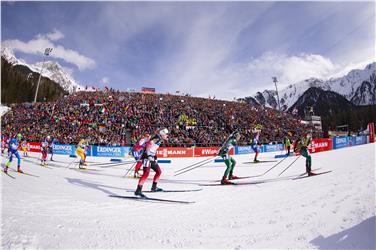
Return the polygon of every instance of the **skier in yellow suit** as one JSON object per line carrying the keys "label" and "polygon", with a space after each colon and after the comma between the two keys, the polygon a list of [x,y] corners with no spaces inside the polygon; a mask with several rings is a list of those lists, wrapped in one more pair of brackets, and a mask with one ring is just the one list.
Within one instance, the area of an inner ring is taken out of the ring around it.
{"label": "skier in yellow suit", "polygon": [[82,167],[88,165],[85,163],[86,159],[86,149],[89,145],[90,139],[90,137],[85,138],[87,139],[81,139],[77,146],[76,153],[78,156],[79,158],[80,156],[79,168],[84,168]]}

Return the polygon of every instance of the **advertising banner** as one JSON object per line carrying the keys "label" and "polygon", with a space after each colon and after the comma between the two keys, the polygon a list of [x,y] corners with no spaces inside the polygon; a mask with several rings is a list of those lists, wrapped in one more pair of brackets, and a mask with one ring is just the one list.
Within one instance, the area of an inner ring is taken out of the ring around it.
{"label": "advertising banner", "polygon": [[189,157],[193,157],[193,150],[192,148],[188,148],[170,147],[160,147],[157,151],[157,157],[160,158],[172,158]]}
{"label": "advertising banner", "polygon": [[235,148],[235,153],[236,155],[245,154],[249,154],[254,153],[254,152],[251,146],[238,146],[236,147]]}
{"label": "advertising banner", "polygon": [[[27,142],[27,151],[30,152],[41,152],[41,143],[39,142]],[[22,150],[21,145],[19,146],[19,150]]]}
{"label": "advertising banner", "polygon": [[346,136],[341,136],[337,137],[333,137],[333,149],[337,149],[347,147],[349,146],[349,138]]}
{"label": "advertising banner", "polygon": [[[123,158],[125,155],[125,151],[126,151],[125,147],[121,147],[103,146],[92,146],[92,156],[104,157],[108,157]],[[89,153],[88,151],[87,153]]]}
{"label": "advertising banner", "polygon": [[280,151],[284,149],[284,145],[282,144],[276,144],[272,145],[263,145],[262,147],[262,151],[260,152],[271,152]]}
{"label": "advertising banner", "polygon": [[332,150],[333,146],[332,140],[330,139],[324,138],[321,138],[317,139],[313,139],[311,143],[309,150],[310,153],[315,153],[325,151]]}
{"label": "advertising banner", "polygon": [[[197,157],[201,157],[214,156],[218,155],[218,149],[219,151],[220,147],[196,147],[194,150],[194,156]],[[234,154],[234,148],[232,148],[229,153],[232,155]]]}
{"label": "advertising banner", "polygon": [[74,155],[75,153],[75,147],[74,145],[60,144],[54,144],[53,147],[53,152],[54,154],[69,155]]}
{"label": "advertising banner", "polygon": [[365,144],[367,143],[367,136],[352,136],[354,137],[350,137],[350,141],[352,147],[353,146]]}

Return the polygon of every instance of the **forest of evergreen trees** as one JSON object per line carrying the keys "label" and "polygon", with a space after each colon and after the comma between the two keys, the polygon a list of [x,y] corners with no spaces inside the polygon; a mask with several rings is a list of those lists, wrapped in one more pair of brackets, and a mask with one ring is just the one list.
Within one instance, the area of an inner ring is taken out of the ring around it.
{"label": "forest of evergreen trees", "polygon": [[366,129],[369,122],[376,122],[376,105],[370,105],[366,106],[357,106],[353,109],[345,110],[334,115],[330,116],[322,117],[322,125],[324,131],[332,130],[336,130],[336,126],[348,125],[349,131],[356,132],[362,131]]}
{"label": "forest of evergreen trees", "polygon": [[[1,102],[6,105],[13,103],[33,102],[37,85],[39,74],[31,71],[30,69],[25,66],[19,65],[12,66],[11,64],[2,58],[1,61]],[[61,86],[48,78],[42,77],[41,80],[38,93],[37,101],[53,101],[63,96],[68,94]]]}

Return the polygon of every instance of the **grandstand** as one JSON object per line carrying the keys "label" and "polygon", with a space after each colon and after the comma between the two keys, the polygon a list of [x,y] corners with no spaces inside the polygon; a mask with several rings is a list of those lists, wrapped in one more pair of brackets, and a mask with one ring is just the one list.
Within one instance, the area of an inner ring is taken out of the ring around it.
{"label": "grandstand", "polygon": [[252,129],[257,124],[263,124],[261,139],[263,143],[282,142],[287,130],[295,130],[298,137],[304,131],[313,130],[314,137],[320,137],[320,131],[311,126],[301,124],[299,120],[287,113],[281,113],[275,110],[259,106],[252,106],[243,102],[216,100],[204,98],[166,94],[152,94],[129,92],[112,91],[77,92],[53,102],[28,103],[12,105],[11,110],[2,118],[2,130],[5,135],[20,133],[30,141],[40,141],[48,135],[58,139],[59,143],[70,144],[75,144],[84,136],[91,136],[93,144],[104,145],[131,145],[145,131],[152,133],[158,128],[167,127],[171,132],[167,146],[212,146],[221,144],[228,134],[235,129],[240,129],[241,135],[240,144],[249,144],[252,137]]}

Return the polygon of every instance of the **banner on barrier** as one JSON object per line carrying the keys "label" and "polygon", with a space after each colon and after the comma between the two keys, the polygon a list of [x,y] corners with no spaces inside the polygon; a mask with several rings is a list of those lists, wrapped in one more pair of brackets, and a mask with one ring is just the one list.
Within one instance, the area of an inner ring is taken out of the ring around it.
{"label": "banner on barrier", "polygon": [[349,138],[346,136],[342,136],[338,137],[334,137],[333,140],[333,149],[337,149],[345,147],[348,147],[349,145]]}
{"label": "banner on barrier", "polygon": [[352,147],[353,146],[360,145],[368,143],[367,142],[367,136],[353,136],[355,137],[351,137],[350,142]]}
{"label": "banner on barrier", "polygon": [[92,156],[105,157],[109,157],[122,158],[125,156],[126,152],[129,152],[129,147],[123,147],[101,146],[92,146]]}
{"label": "banner on barrier", "polygon": [[260,152],[271,152],[280,151],[284,149],[284,145],[282,144],[276,144],[272,145],[263,145],[262,147],[262,151]]}
{"label": "banner on barrier", "polygon": [[54,154],[71,155],[75,154],[75,147],[74,145],[62,144],[54,144],[53,147],[53,152]]}
{"label": "banner on barrier", "polygon": [[192,148],[166,147],[160,147],[157,151],[157,156],[161,158],[172,158],[189,157],[193,157],[193,150]]}
{"label": "banner on barrier", "polygon": [[[196,147],[194,150],[194,156],[197,157],[218,156],[218,152],[220,148],[220,147]],[[229,153],[231,155],[235,154],[234,153],[234,148],[232,148]]]}
{"label": "banner on barrier", "polygon": [[[37,142],[27,142],[27,147],[26,145],[27,151],[28,152],[41,152],[41,143]],[[18,150],[22,151],[22,148],[21,143],[18,147]]]}
{"label": "banner on barrier", "polygon": [[254,151],[251,146],[238,146],[236,147],[235,148],[235,153],[236,155],[243,154],[249,154],[254,153]]}
{"label": "banner on barrier", "polygon": [[333,146],[332,140],[330,139],[322,138],[318,138],[320,139],[313,139],[310,146],[309,151],[311,153],[315,153],[325,151],[332,150]]}

